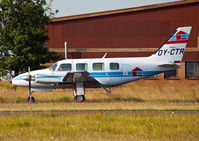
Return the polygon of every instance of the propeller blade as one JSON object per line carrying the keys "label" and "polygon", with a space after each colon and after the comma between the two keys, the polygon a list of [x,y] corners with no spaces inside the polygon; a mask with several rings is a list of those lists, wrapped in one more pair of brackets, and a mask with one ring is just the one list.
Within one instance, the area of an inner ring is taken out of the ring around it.
{"label": "propeller blade", "polygon": [[28,71],[30,75],[30,67],[28,67]]}

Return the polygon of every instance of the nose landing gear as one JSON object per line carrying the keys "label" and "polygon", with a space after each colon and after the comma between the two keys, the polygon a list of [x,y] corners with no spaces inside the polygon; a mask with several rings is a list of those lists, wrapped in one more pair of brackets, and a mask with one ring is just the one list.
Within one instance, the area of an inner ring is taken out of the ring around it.
{"label": "nose landing gear", "polygon": [[29,69],[29,74],[28,78],[29,76],[28,82],[29,80],[29,97],[27,98],[27,102],[33,102],[34,104],[35,100],[35,99],[32,95],[31,84],[32,76],[30,74],[30,67]]}

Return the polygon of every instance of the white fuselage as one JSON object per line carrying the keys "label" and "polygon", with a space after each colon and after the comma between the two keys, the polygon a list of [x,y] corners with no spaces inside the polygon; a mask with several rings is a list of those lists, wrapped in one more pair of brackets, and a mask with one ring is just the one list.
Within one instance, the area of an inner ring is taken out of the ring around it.
{"label": "white fuselage", "polygon": [[[133,81],[143,78],[151,76],[170,70],[175,69],[174,67],[168,67],[166,68],[158,67],[159,64],[158,61],[154,61],[152,57],[140,57],[136,58],[107,58],[85,59],[69,59],[58,61],[54,70],[48,68],[46,69],[31,71],[30,74],[32,76],[31,87],[34,88],[52,89],[55,88],[64,88],[71,87],[71,84],[66,84],[61,87],[58,84],[63,82],[63,78],[70,72],[81,72],[86,71],[94,78],[103,85],[106,86],[110,87],[119,85]],[[24,78],[28,77],[29,73],[25,73],[13,78],[12,83],[15,85],[21,86],[28,87],[28,81],[24,80]],[[60,65],[64,65],[62,64],[70,64],[70,69],[69,71],[65,70],[60,70]],[[86,64],[85,68],[82,71],[78,66],[77,64]],[[98,65],[98,66],[97,70],[95,67]]]}

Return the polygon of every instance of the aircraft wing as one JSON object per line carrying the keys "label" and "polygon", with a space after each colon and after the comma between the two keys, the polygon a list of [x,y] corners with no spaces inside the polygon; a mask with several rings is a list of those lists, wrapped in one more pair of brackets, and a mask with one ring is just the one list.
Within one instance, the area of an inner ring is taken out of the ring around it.
{"label": "aircraft wing", "polygon": [[71,72],[67,73],[67,75],[63,78],[62,83],[68,84],[75,83],[83,82],[85,87],[89,88],[90,87],[100,87],[102,86],[94,77],[90,76],[90,74],[86,71],[84,72]]}

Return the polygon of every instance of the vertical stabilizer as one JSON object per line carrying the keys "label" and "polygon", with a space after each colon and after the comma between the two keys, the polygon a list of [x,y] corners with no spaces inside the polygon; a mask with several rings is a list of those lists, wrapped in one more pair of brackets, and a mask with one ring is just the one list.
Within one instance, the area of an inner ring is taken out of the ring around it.
{"label": "vertical stabilizer", "polygon": [[192,27],[178,27],[176,31],[169,39],[166,43],[164,43],[162,47],[157,50],[155,54],[152,55],[152,58],[159,62],[163,65],[165,64],[165,65],[169,64],[171,65],[173,64],[179,66],[181,65],[181,63],[186,46],[189,38],[190,32]]}

